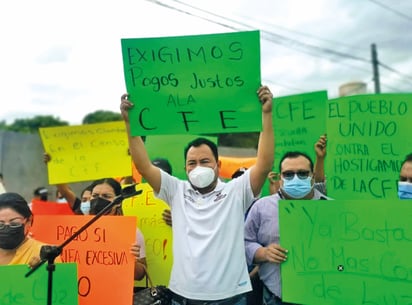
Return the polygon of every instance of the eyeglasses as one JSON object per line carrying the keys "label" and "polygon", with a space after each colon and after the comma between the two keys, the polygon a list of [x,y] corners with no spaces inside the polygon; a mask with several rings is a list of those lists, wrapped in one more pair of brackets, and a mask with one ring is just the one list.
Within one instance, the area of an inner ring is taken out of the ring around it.
{"label": "eyeglasses", "polygon": [[309,177],[310,171],[298,170],[300,171],[286,171],[282,173],[282,177],[287,180],[292,180],[296,174],[298,178],[302,180],[306,179]]}
{"label": "eyeglasses", "polygon": [[6,226],[10,228],[18,228],[24,225],[23,219],[22,221],[17,221],[15,220],[7,224],[3,221],[0,221],[0,230],[2,230],[6,228]]}

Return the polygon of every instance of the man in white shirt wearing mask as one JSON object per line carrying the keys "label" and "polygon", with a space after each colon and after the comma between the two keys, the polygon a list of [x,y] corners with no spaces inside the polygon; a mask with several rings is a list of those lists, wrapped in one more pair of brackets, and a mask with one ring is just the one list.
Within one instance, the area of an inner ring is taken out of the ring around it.
{"label": "man in white shirt wearing mask", "polygon": [[136,167],[143,177],[152,187],[157,197],[165,201],[170,206],[173,220],[173,263],[169,287],[172,292],[172,305],[242,305],[246,304],[246,293],[252,290],[245,258],[243,232],[245,212],[253,201],[259,196],[267,175],[272,168],[274,153],[274,136],[272,122],[272,102],[273,96],[268,87],[263,86],[258,89],[257,95],[262,105],[262,131],[259,138],[256,163],[241,176],[226,183],[218,179],[220,163],[216,144],[204,138],[198,138],[188,144],[185,150],[185,169],[189,181],[181,180],[168,174],[151,163],[143,142],[140,136],[131,136],[128,111],[133,105],[127,93],[122,96],[120,108],[128,131],[130,153]]}

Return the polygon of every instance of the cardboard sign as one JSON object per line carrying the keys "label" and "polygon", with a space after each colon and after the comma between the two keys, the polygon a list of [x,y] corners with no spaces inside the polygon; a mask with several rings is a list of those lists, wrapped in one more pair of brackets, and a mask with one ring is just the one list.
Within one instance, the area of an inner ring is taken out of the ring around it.
{"label": "cardboard sign", "polygon": [[275,135],[275,150],[274,171],[279,172],[279,164],[280,160],[285,153],[289,151],[299,151],[308,154],[314,163],[316,157],[314,147],[320,136],[326,133],[326,103],[328,98],[326,90],[325,91],[314,92],[288,96],[276,97],[273,104],[273,124]]}
{"label": "cardboard sign", "polygon": [[227,179],[231,179],[232,175],[241,167],[248,168],[252,167],[256,162],[256,157],[247,158],[235,157],[219,156],[219,160],[221,161],[221,167],[219,173],[219,177]]}
{"label": "cardboard sign", "polygon": [[[161,214],[165,209],[169,209],[168,205],[163,201],[154,197],[153,191],[149,184],[145,183],[140,183],[135,189],[144,191],[140,195],[124,200],[122,207],[125,215],[137,215],[138,226],[144,235],[146,246],[146,260],[152,281],[157,285],[168,285],[169,281],[171,268],[173,260],[172,249],[172,229],[164,222]],[[136,284],[136,286],[145,287],[146,283],[144,279]]]}
{"label": "cardboard sign", "polygon": [[[5,305],[18,304],[43,305],[48,304],[48,283],[49,277],[46,263],[34,272],[26,277],[29,270],[26,265],[12,265],[0,266],[1,281],[0,290],[0,304]],[[56,263],[52,276],[52,305],[78,305],[77,282],[77,265],[74,263]]]}
{"label": "cardboard sign", "polygon": [[125,39],[121,39],[126,87],[134,106],[129,113],[132,135],[225,133],[257,131],[261,129],[261,107],[256,92],[260,85],[260,40],[258,31],[191,36]]}
{"label": "cardboard sign", "polygon": [[[130,251],[131,245],[136,242],[136,222],[135,217],[121,216],[102,216],[63,249],[61,256],[64,262],[74,262],[78,264],[78,292],[80,305],[105,304],[131,304],[132,300],[134,277],[134,266],[135,260]],[[49,244],[60,245],[90,220],[93,216],[57,216],[52,217],[39,215],[35,217],[34,225],[32,229],[33,234],[37,239]]]}
{"label": "cardboard sign", "polygon": [[287,261],[281,264],[282,299],[286,302],[311,305],[384,304],[410,304],[412,300],[412,264],[410,256],[412,252],[412,205],[406,200],[402,201],[398,200],[389,201],[379,200],[326,200],[281,200],[279,204],[280,230],[280,245],[289,250]]}
{"label": "cardboard sign", "polygon": [[45,151],[51,156],[51,160],[48,164],[48,176],[50,184],[54,184],[95,180],[104,177],[131,176],[131,159],[128,153],[128,141],[124,123],[123,121],[115,122],[92,124],[73,126],[38,128]]}
{"label": "cardboard sign", "polygon": [[35,200],[35,199],[31,201],[31,209],[34,215],[74,215],[73,211],[67,203],[47,202],[49,201]]}
{"label": "cardboard sign", "polygon": [[410,132],[410,125],[412,121],[412,94],[382,94],[378,95],[363,95],[346,97],[328,101],[327,118],[328,148],[325,170],[327,178],[328,195],[336,199],[397,199],[397,183],[402,162],[407,154],[411,152],[412,144],[412,138]]}

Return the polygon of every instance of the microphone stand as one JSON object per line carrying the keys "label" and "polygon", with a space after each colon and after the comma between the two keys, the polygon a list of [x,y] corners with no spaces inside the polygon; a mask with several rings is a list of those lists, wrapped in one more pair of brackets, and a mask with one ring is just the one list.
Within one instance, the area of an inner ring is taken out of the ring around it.
{"label": "microphone stand", "polygon": [[132,197],[141,194],[143,190],[136,191],[134,187],[138,184],[133,184],[126,187],[122,190],[122,194],[117,196],[106,206],[91,219],[81,227],[77,231],[61,244],[58,246],[45,245],[41,247],[40,256],[41,261],[37,264],[29,271],[26,273],[25,277],[29,276],[37,270],[42,265],[47,262],[48,279],[47,292],[47,305],[52,305],[52,295],[53,273],[55,270],[55,258],[61,254],[64,247],[68,245],[72,241],[95,222],[102,216],[106,214],[112,207],[121,203],[124,199]]}

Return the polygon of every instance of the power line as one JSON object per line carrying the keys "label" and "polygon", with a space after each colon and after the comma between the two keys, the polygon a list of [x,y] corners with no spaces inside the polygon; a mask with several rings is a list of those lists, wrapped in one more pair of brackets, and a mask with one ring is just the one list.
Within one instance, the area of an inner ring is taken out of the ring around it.
{"label": "power line", "polygon": [[[273,43],[278,44],[283,46],[324,60],[327,59],[332,62],[338,63],[347,67],[365,72],[370,73],[370,70],[355,66],[347,63],[343,64],[337,61],[336,58],[342,58],[365,62],[369,64],[369,60],[333,50],[312,45],[307,44],[281,35],[264,30],[260,30],[263,39]],[[146,0],[160,6],[194,17],[202,19],[207,21],[235,31],[244,30],[246,29],[239,29],[239,25],[247,29],[255,29],[248,24],[222,16],[177,0],[171,0],[171,1],[190,8],[220,19],[226,22],[218,21],[214,19],[196,14],[178,7],[167,4],[158,0]],[[305,91],[301,89],[292,88],[289,86],[283,85],[279,83],[273,83],[288,90]],[[238,26],[229,25],[228,22],[231,22],[238,25]]]}
{"label": "power line", "polygon": [[204,17],[196,15],[193,14],[189,12],[175,7],[161,2],[162,1],[154,0],[148,0],[146,1],[151,2],[160,6],[162,6],[166,8],[171,9],[190,16],[200,18],[209,22],[214,23],[223,27],[225,27],[234,30],[238,30],[236,27],[230,26],[226,24],[218,22],[214,20]]}
{"label": "power line", "polygon": [[390,11],[395,14],[406,19],[410,21],[412,21],[412,17],[409,16],[403,13],[396,10],[391,7],[384,4],[375,0],[369,0],[369,1],[374,3],[379,6],[386,9],[386,10]]}
{"label": "power line", "polygon": [[[369,63],[369,60],[355,56],[351,54],[344,53],[336,51],[332,49],[325,48],[305,43],[298,40],[292,39],[279,34],[274,33],[266,30],[260,30],[265,35],[267,40],[293,48],[298,49],[304,52],[308,52],[308,50],[319,52],[329,55],[333,55],[344,58],[361,61]],[[213,16],[245,27],[248,29],[253,29],[253,27],[249,24],[225,17],[206,10],[202,9],[179,0],[170,0],[172,1],[191,8]],[[189,13],[189,14],[193,16],[203,18],[199,16]],[[240,29],[232,26],[230,28],[238,30]],[[310,55],[314,55],[313,53],[309,53]],[[221,25],[224,23],[217,23]],[[154,0],[158,3],[159,1]]]}
{"label": "power line", "polygon": [[[260,30],[262,38],[270,42],[281,45],[288,48],[316,57],[329,60],[333,62],[337,62],[342,65],[365,72],[370,73],[370,69],[365,69],[358,66],[354,66],[347,63],[342,63],[335,60],[338,58],[348,59],[370,64],[371,60],[350,54],[319,46],[305,43],[295,39],[293,39],[264,29]],[[235,31],[255,28],[246,23],[219,15],[214,13],[178,0],[170,0],[170,1],[208,15],[208,17],[194,13],[185,9],[170,5],[158,0],[146,0],[160,6],[197,18],[210,22]],[[378,62],[379,65],[391,71],[407,78],[412,79],[411,77],[400,72],[382,63]],[[291,89],[280,84],[276,84],[287,89]],[[220,21],[216,20],[217,17]],[[240,25],[243,29],[239,28]],[[369,1],[375,2],[374,0]]]}
{"label": "power line", "polygon": [[404,78],[406,78],[412,81],[412,76],[404,74],[405,73],[402,73],[395,69],[387,65],[380,62],[378,62],[379,66],[380,66],[390,71],[395,73]]}
{"label": "power line", "polygon": [[[346,48],[351,48],[349,49],[354,50],[355,49],[364,51],[364,48],[362,48],[348,44],[342,42],[342,41],[323,38],[312,34],[295,30],[290,29],[279,25],[259,20],[258,22],[262,25],[268,27],[273,27],[279,29],[280,31],[284,31],[298,36],[304,37],[305,39],[309,38],[310,39],[328,43],[328,44],[339,45]],[[244,16],[240,15],[239,17],[250,20],[255,21],[257,20],[248,16]]]}
{"label": "power line", "polygon": [[386,88],[388,88],[394,92],[401,92],[402,90],[397,89],[399,88],[395,88],[391,86],[384,83],[382,83],[380,84]]}
{"label": "power line", "polygon": [[[262,38],[271,42],[282,45],[288,48],[294,49],[312,56],[323,58],[324,60],[327,55],[331,61],[337,61],[330,58],[330,56],[354,60],[369,63],[369,59],[362,58],[351,54],[341,52],[331,49],[317,46],[309,44],[293,39],[265,30],[261,30]],[[235,26],[227,24],[228,21],[244,27],[247,29],[255,29],[248,24],[219,15],[183,2],[178,0],[171,0],[171,1],[210,15],[224,20],[226,23],[202,16],[174,6],[169,5],[157,0],[146,0],[148,1],[167,8],[198,18],[211,22],[236,31],[243,30]],[[357,67],[352,67],[353,68],[365,71]]]}

